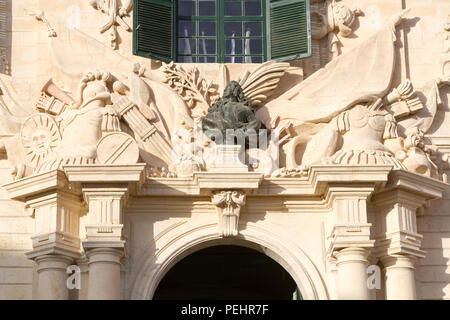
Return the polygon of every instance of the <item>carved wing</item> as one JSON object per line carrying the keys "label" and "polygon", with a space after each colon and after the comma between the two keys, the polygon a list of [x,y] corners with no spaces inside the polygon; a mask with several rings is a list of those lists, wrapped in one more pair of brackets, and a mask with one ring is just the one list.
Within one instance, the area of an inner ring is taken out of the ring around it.
{"label": "carved wing", "polygon": [[244,92],[246,98],[251,101],[252,105],[256,107],[266,100],[273,92],[276,87],[290,65],[287,63],[269,61],[260,66],[252,72],[246,71],[240,80],[238,81]]}

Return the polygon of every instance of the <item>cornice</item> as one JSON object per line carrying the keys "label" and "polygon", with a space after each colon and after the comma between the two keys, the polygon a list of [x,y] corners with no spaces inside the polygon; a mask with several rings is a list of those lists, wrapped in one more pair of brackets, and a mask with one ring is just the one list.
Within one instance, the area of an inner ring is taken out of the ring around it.
{"label": "cornice", "polygon": [[242,172],[202,172],[194,173],[194,178],[148,178],[141,191],[141,195],[152,196],[194,196],[203,194],[202,189],[247,189],[254,190],[248,195],[261,196],[299,196],[310,197],[325,196],[330,185],[335,186],[349,186],[349,185],[365,187],[369,184],[375,187],[381,187],[385,185],[388,179],[388,174],[392,170],[392,166],[388,165],[372,165],[350,166],[326,165],[313,165],[310,169],[308,176],[296,178],[264,178],[261,173],[251,172],[244,173]]}
{"label": "cornice", "polygon": [[5,184],[2,186],[8,193],[11,199],[23,201],[36,195],[45,193],[48,191],[57,189],[60,190],[70,191],[79,195],[80,191],[70,185],[64,172],[60,170],[54,170],[52,171],[23,178],[13,182]]}
{"label": "cornice", "polygon": [[421,197],[421,201],[427,201],[441,198],[443,193],[449,186],[447,183],[415,173],[404,170],[393,170],[389,175],[389,181],[381,192],[373,196],[373,199],[377,199],[385,195],[392,196],[392,190],[401,190]]}

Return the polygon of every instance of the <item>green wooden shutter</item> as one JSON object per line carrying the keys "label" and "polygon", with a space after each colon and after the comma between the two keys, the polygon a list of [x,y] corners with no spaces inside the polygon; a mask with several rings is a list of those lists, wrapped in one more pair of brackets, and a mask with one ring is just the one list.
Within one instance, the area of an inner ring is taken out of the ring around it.
{"label": "green wooden shutter", "polygon": [[268,32],[267,39],[267,46],[268,60],[276,60],[280,61],[296,59],[307,57],[311,55],[311,42],[309,0],[271,0],[267,7],[267,28]]}
{"label": "green wooden shutter", "polygon": [[148,57],[167,62],[175,60],[175,9],[175,0],[134,0],[133,45],[134,54],[141,56]]}

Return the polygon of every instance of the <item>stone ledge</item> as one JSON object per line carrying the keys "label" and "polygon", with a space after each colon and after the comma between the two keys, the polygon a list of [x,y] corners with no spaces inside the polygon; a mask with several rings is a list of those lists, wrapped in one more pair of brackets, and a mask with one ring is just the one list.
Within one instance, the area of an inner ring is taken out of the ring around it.
{"label": "stone ledge", "polygon": [[120,165],[97,165],[92,165],[63,166],[63,168],[67,176],[69,181],[79,187],[84,187],[95,184],[99,185],[112,184],[127,185],[130,193],[134,194],[138,193],[145,180],[145,171],[146,164]]}
{"label": "stone ledge", "polygon": [[344,185],[357,185],[358,183],[373,184],[378,188],[384,186],[388,180],[388,174],[392,170],[392,166],[388,165],[360,165],[356,166],[342,165],[312,165],[308,176],[296,178],[264,178],[262,173],[254,172],[249,172],[245,173],[241,172],[198,172],[194,173],[194,178],[148,178],[140,194],[148,196],[164,195],[171,196],[175,195],[186,196],[201,195],[201,189],[254,189],[253,194],[266,196],[273,195],[288,195],[321,196],[325,194],[328,187],[329,183]]}
{"label": "stone ledge", "polygon": [[29,198],[35,195],[42,194],[48,191],[56,189],[61,190],[71,190],[75,193],[80,193],[77,189],[71,188],[64,172],[60,170],[54,170],[52,171],[27,177],[18,180],[1,186],[6,189],[12,199],[17,200],[24,201]]}

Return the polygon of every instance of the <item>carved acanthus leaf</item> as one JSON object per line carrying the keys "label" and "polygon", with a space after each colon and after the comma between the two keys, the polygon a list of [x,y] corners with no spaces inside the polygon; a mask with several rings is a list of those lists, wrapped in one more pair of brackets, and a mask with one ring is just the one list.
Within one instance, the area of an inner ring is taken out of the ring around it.
{"label": "carved acanthus leaf", "polygon": [[252,106],[256,107],[266,100],[273,92],[278,85],[280,79],[284,76],[285,72],[289,67],[289,63],[285,63],[270,61],[261,65],[255,70],[252,72],[246,71],[238,82],[242,88],[247,99],[252,102]]}

